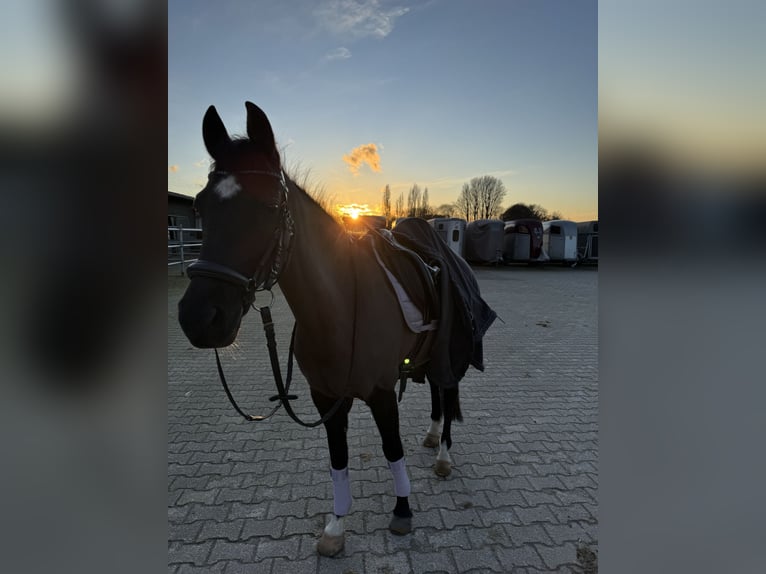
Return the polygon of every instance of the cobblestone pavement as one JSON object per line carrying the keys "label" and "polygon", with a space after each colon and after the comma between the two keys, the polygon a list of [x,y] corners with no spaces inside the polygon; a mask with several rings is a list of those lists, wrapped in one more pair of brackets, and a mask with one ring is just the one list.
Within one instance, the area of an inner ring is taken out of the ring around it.
{"label": "cobblestone pavement", "polygon": [[[429,421],[430,398],[427,386],[409,383],[401,408],[401,428],[411,481],[415,531],[404,537],[393,536],[386,530],[394,504],[393,484],[368,407],[356,400],[349,417],[349,463],[354,503],[346,522],[346,549],[337,558],[318,557],[314,546],[332,508],[332,492],[324,430],[299,428],[282,410],[266,423],[246,423],[233,411],[218,381],[213,353],[192,348],[177,325],[176,304],[187,284],[184,278],[168,277],[168,571],[175,574],[206,573],[299,573],[552,572],[596,572],[598,513],[598,406],[597,271],[589,268],[476,268],[483,296],[503,320],[496,321],[485,336],[485,373],[470,369],[460,388],[464,422],[453,426],[453,473],[446,480],[434,476],[435,451],[421,446]],[[267,412],[274,389],[259,317],[252,311],[245,319],[237,344],[223,352],[222,359],[234,394],[249,412]],[[284,365],[293,318],[282,296],[277,292],[273,310]],[[299,373],[293,387],[299,395],[295,412],[305,418],[316,419],[305,381]]]}

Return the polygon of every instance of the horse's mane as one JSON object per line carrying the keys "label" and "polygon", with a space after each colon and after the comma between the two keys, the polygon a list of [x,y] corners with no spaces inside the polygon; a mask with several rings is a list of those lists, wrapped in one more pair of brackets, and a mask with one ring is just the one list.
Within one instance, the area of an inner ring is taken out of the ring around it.
{"label": "horse's mane", "polygon": [[329,196],[323,185],[317,184],[310,179],[310,172],[295,166],[283,167],[287,177],[300,191],[306,195],[309,200],[333,219],[337,219],[332,207],[334,196]]}

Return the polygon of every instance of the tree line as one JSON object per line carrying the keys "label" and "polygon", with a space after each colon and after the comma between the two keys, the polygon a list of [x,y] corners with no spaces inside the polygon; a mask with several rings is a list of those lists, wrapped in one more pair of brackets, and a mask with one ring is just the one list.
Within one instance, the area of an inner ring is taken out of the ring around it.
{"label": "tree line", "polygon": [[460,193],[454,203],[441,205],[435,208],[430,207],[428,188],[421,189],[417,183],[413,184],[406,196],[403,190],[392,202],[391,190],[388,184],[384,187],[382,199],[382,213],[388,221],[402,217],[419,217],[425,219],[441,217],[457,217],[470,221],[485,219],[500,219],[504,221],[529,218],[545,221],[565,218],[559,211],[550,212],[541,206],[534,204],[517,203],[503,211],[502,203],[507,194],[507,189],[500,179],[487,175],[473,178],[462,186]]}
{"label": "tree line", "polygon": [[387,183],[383,191],[382,208],[383,215],[389,220],[402,217],[418,217],[426,219],[432,218],[436,216],[429,203],[429,195],[427,186],[422,191],[416,182],[410,189],[407,195],[405,207],[405,201],[404,192],[400,192],[393,205],[391,202],[391,192],[390,187]]}

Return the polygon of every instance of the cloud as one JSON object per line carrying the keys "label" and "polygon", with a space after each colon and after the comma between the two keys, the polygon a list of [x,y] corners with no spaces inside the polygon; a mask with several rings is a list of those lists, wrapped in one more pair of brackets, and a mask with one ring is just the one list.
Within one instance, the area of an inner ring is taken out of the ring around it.
{"label": "cloud", "polygon": [[180,168],[178,165],[175,164],[168,167],[168,171],[174,173],[178,172]]}
{"label": "cloud", "polygon": [[367,163],[371,170],[375,172],[381,172],[380,161],[380,157],[378,153],[376,143],[369,143],[357,147],[348,154],[343,156],[342,160],[349,165],[349,169],[354,176],[358,175],[358,171],[363,163]]}
{"label": "cloud", "polygon": [[194,166],[197,167],[207,167],[209,164],[209,160],[205,159],[203,159],[193,163]]}
{"label": "cloud", "polygon": [[314,13],[320,25],[338,36],[358,38],[371,36],[381,38],[388,36],[394,28],[395,20],[408,12],[410,8],[398,7],[384,10],[380,5],[379,0],[328,0],[316,8]]}
{"label": "cloud", "polygon": [[344,47],[339,47],[325,54],[324,58],[326,61],[341,60],[347,59],[351,57],[351,51]]}

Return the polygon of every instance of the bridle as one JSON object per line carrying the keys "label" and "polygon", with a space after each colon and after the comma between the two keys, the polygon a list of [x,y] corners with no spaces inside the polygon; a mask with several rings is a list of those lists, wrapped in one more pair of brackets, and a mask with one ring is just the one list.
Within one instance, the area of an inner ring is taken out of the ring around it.
{"label": "bridle", "polygon": [[273,233],[271,241],[256,269],[252,277],[248,277],[229,267],[218,263],[202,259],[198,259],[187,268],[187,274],[188,278],[199,277],[208,277],[224,281],[240,287],[243,291],[243,310],[245,314],[255,300],[255,294],[259,291],[269,291],[278,281],[280,274],[287,265],[289,260],[294,232],[294,223],[289,210],[288,199],[288,188],[284,171],[243,170],[234,172],[218,171],[211,172],[210,176],[217,175],[249,174],[268,175],[279,179],[280,184],[280,195],[277,204],[273,206],[279,208],[278,221]]}
{"label": "bridle", "polygon": [[[239,287],[242,291],[243,316],[251,307],[260,313],[266,335],[269,356],[278,394],[273,396],[268,400],[278,402],[267,415],[251,415],[244,412],[236,402],[227,384],[217,348],[215,354],[219,377],[229,400],[236,411],[248,421],[260,422],[269,418],[282,406],[294,421],[305,427],[314,427],[323,424],[333,416],[344,401],[343,396],[318,420],[312,423],[305,423],[294,412],[289,401],[298,397],[288,394],[292,378],[294,346],[296,323],[293,327],[288,355],[286,381],[283,383],[277,352],[274,325],[271,315],[270,308],[273,298],[272,289],[289,261],[294,233],[294,222],[289,211],[288,198],[288,188],[284,171],[243,170],[234,172],[214,171],[209,175],[255,174],[273,176],[280,180],[280,197],[277,204],[273,206],[279,208],[278,221],[273,233],[271,241],[252,277],[248,277],[229,267],[218,263],[202,259],[198,259],[187,268],[187,276],[191,279],[195,277],[206,277],[224,281]],[[255,307],[256,292],[267,291],[272,295],[269,305]]]}

